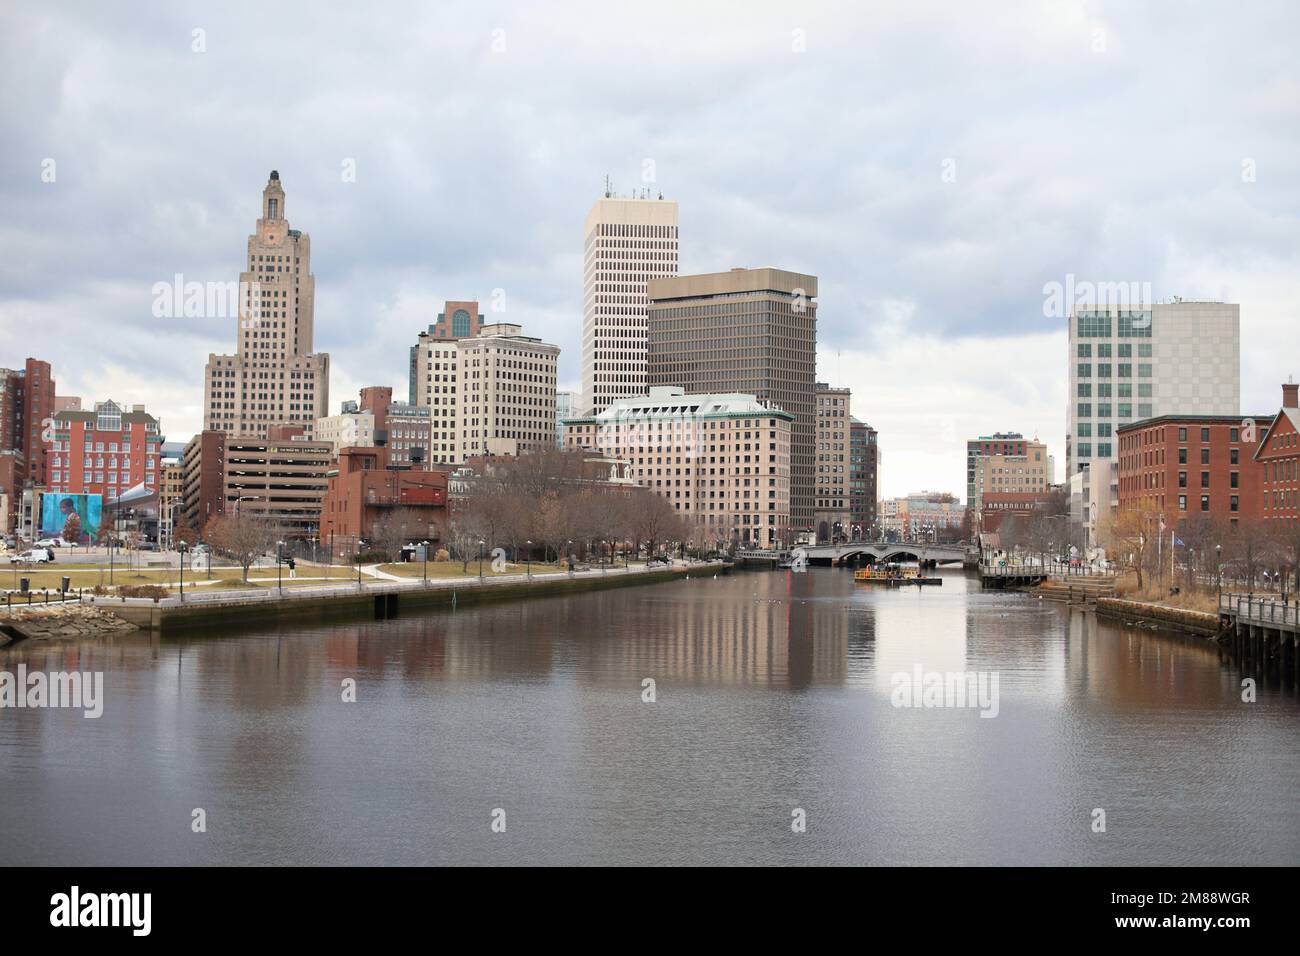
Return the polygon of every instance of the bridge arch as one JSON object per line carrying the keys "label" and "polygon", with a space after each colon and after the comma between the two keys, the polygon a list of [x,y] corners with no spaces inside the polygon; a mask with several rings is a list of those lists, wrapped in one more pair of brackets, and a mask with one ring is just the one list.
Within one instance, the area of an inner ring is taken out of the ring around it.
{"label": "bridge arch", "polygon": [[903,561],[920,561],[920,555],[914,551],[908,550],[896,550],[888,553],[881,559],[887,563]]}

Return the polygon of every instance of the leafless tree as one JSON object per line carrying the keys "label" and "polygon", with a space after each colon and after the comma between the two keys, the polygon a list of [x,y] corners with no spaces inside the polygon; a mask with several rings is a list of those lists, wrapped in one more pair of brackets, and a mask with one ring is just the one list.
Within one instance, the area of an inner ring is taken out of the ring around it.
{"label": "leafless tree", "polygon": [[229,557],[241,567],[243,580],[247,582],[249,569],[258,556],[264,554],[275,546],[274,529],[262,518],[245,514],[220,515],[212,519],[205,529],[205,538],[213,548]]}

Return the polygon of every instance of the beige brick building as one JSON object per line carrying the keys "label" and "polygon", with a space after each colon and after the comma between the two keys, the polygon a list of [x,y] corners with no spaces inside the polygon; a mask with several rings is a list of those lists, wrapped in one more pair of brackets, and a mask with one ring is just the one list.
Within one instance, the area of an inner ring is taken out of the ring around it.
{"label": "beige brick building", "polygon": [[988,494],[1025,493],[1045,493],[1054,481],[1054,458],[1048,454],[1046,444],[1036,440],[1025,440],[1016,444],[1011,453],[997,453],[978,455],[973,458],[974,475],[973,494],[967,504],[977,513],[982,509],[984,496]]}
{"label": "beige brick building", "polygon": [[485,324],[477,337],[457,341],[457,362],[463,385],[457,417],[460,460],[479,455],[513,455],[554,445],[556,381],[559,347],[522,334],[522,326],[506,323]]}
{"label": "beige brick building", "polygon": [[236,351],[233,355],[210,355],[205,374],[204,428],[236,436],[265,435],[270,426],[285,423],[297,424],[311,437],[317,420],[328,413],[329,356],[313,351],[314,313],[314,278],[310,270],[310,239],[306,233],[290,228],[285,215],[285,196],[277,171],[272,171],[263,193],[261,215],[247,245],[247,269],[240,275]]}
{"label": "beige brick building", "polygon": [[790,536],[790,450],[792,415],[743,394],[687,394],[678,387],[651,387],[648,396],[616,400],[600,414],[564,421],[565,447],[590,449],[611,458],[630,460],[636,482],[671,502],[684,519],[705,530],[707,537],[718,544],[733,541],[742,546],[775,547],[787,544]]}
{"label": "beige brick building", "polygon": [[612,197],[608,192],[591,208],[584,225],[584,283],[582,360],[582,396],[592,414],[602,412],[614,399],[645,396],[647,385],[647,281],[655,277],[678,275],[678,206],[675,200]]}
{"label": "beige brick building", "polygon": [[339,414],[318,419],[314,436],[317,441],[329,443],[335,456],[345,447],[373,447],[375,442],[375,416],[370,411],[344,411]]}
{"label": "beige brick building", "polygon": [[430,420],[430,438],[429,461],[438,463],[453,464],[463,461],[460,450],[459,422],[460,376],[460,353],[457,340],[431,336],[421,333],[417,348],[419,355],[412,358],[413,371],[411,389],[415,405],[428,407]]}
{"label": "beige brick building", "polygon": [[851,458],[851,390],[847,388],[834,388],[825,383],[816,383],[816,460],[814,530],[820,542],[852,538],[853,519],[850,486]]}

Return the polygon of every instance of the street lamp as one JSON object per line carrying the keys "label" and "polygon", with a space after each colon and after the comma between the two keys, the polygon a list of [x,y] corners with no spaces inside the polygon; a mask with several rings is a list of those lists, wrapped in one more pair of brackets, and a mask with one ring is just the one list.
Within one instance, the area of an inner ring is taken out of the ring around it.
{"label": "street lamp", "polygon": [[1220,600],[1222,596],[1221,557],[1222,548],[1221,544],[1216,544],[1215,548],[1216,556],[1216,586]]}
{"label": "street lamp", "polygon": [[277,586],[278,590],[281,595],[283,590],[282,585],[283,550],[284,542],[281,540],[277,542]]}
{"label": "street lamp", "polygon": [[526,559],[527,577],[529,581],[531,578],[531,557],[532,541],[530,539],[526,541],[527,549]]}
{"label": "street lamp", "polygon": [[427,584],[427,554],[429,545],[429,541],[425,540],[422,543],[423,573],[423,581],[426,586]]}
{"label": "street lamp", "polygon": [[481,584],[483,580],[483,566],[484,548],[485,542],[481,538],[478,543],[479,545],[479,579]]}
{"label": "street lamp", "polygon": [[183,539],[179,541],[177,546],[180,554],[180,599],[183,603],[184,597],[184,573],[185,555],[187,547],[187,543]]}

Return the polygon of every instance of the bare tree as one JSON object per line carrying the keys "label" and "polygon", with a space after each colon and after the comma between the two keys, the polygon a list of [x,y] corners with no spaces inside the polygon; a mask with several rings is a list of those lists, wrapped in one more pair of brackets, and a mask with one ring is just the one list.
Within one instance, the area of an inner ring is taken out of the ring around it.
{"label": "bare tree", "polygon": [[388,553],[390,557],[396,557],[406,545],[438,537],[435,532],[430,538],[430,533],[433,528],[429,523],[425,512],[415,508],[405,507],[390,510],[373,523],[369,540],[374,547]]}
{"label": "bare tree", "polygon": [[682,529],[680,518],[670,502],[649,490],[644,490],[635,496],[635,509],[630,523],[638,549],[643,542],[648,546],[648,555],[654,555],[657,544],[666,543],[680,536]]}
{"label": "bare tree", "polygon": [[1300,521],[1284,518],[1267,519],[1270,557],[1276,564],[1285,577],[1290,576],[1292,583],[1291,592],[1300,595]]}
{"label": "bare tree", "polygon": [[1151,570],[1154,566],[1159,545],[1159,509],[1153,502],[1143,499],[1103,518],[1098,533],[1105,546],[1116,554],[1117,563],[1134,571],[1139,591],[1144,588],[1144,572]]}
{"label": "bare tree", "polygon": [[244,514],[232,515],[215,516],[208,524],[205,530],[205,538],[215,550],[228,556],[241,567],[243,580],[247,582],[249,569],[257,557],[267,552],[275,543],[274,529],[262,518]]}

